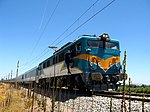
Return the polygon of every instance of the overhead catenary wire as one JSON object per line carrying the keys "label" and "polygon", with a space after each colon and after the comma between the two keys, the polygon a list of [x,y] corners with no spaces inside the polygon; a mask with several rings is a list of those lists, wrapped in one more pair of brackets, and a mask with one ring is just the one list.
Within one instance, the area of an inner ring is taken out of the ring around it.
{"label": "overhead catenary wire", "polygon": [[44,19],[47,7],[48,7],[48,0],[46,0],[46,7],[44,9],[43,16],[42,14],[41,22],[39,27],[39,31],[41,29]]}
{"label": "overhead catenary wire", "polygon": [[[97,0],[87,9],[66,30],[64,30],[65,31],[52,42],[51,45],[54,44],[58,39],[61,38],[75,23],[78,22],[79,19],[81,19],[95,4],[98,3],[99,0]],[[58,2],[51,16],[49,17],[52,18],[52,16],[54,13],[57,7],[58,7],[58,4],[59,4],[60,0]],[[42,51],[42,53],[40,53],[42,55],[43,53],[48,48],[44,49],[44,51]],[[44,9],[44,13],[45,13],[46,10],[46,8]],[[34,58],[38,58],[39,55]],[[38,43],[40,41],[40,38],[39,38]],[[47,26],[44,27],[45,30]],[[44,14],[43,14],[43,17],[42,18],[44,18]],[[47,23],[50,21],[50,18],[49,20]],[[27,63],[23,65],[27,65]],[[43,21],[43,19],[42,20]],[[43,33],[45,33],[43,32]],[[33,51],[32,52],[33,53]],[[42,23],[42,22],[41,22]],[[44,31],[44,30],[43,31]],[[41,37],[41,36],[40,36]],[[34,59],[33,59],[34,60]],[[32,61],[32,60],[31,61]]]}
{"label": "overhead catenary wire", "polygon": [[[39,31],[40,30],[43,24],[44,19],[47,7],[48,7],[48,0],[46,0],[46,3],[43,13],[39,27]],[[30,59],[30,58],[32,55],[37,45],[38,42],[39,44],[40,37],[39,37],[35,45],[32,50],[28,59]],[[29,63],[27,62],[22,65],[21,66],[27,65]],[[42,52],[43,52],[43,51],[42,50]]]}
{"label": "overhead catenary wire", "polygon": [[[57,9],[60,2],[60,0],[58,0],[58,1],[54,9],[47,22],[46,25],[45,25],[43,30],[42,31],[42,32],[39,37],[35,44],[35,45],[32,50],[29,57],[31,57],[31,56],[35,50],[41,39],[44,33],[44,32],[46,29],[53,16],[56,11],[56,9]],[[44,13],[40,24],[42,25],[44,17],[46,11],[46,7],[44,10]],[[23,64],[22,63],[22,67],[24,65],[27,65],[28,62],[27,62]],[[42,54],[45,50],[48,49],[47,47],[46,49],[45,48],[43,52],[42,50]],[[48,4],[48,0],[46,3]],[[47,5],[46,6],[47,8]],[[40,27],[41,27],[41,26],[40,25]]]}
{"label": "overhead catenary wire", "polygon": [[81,27],[91,20],[92,19],[97,15],[104,10],[114,2],[117,0],[113,0],[110,2],[101,9],[98,11],[92,16],[84,22],[70,33],[62,39],[57,43],[55,45],[61,44],[60,43],[71,35]]}
{"label": "overhead catenary wire", "polygon": [[57,9],[60,2],[60,0],[58,0],[57,4],[52,13],[45,26],[44,27],[43,31],[42,32],[37,41],[33,50],[35,50],[35,49],[37,46],[44,33],[44,32],[46,29],[48,25],[54,14],[56,10]]}
{"label": "overhead catenary wire", "polygon": [[[31,60],[29,60],[29,62],[33,62],[42,55],[46,53],[44,52],[48,52],[46,50],[49,48],[45,48],[41,53],[38,53],[40,54],[36,56]],[[28,65],[28,62],[25,63],[21,65],[20,64],[20,68],[24,67],[24,66]]]}
{"label": "overhead catenary wire", "polygon": [[50,50],[51,49],[47,49],[47,50],[44,54],[39,57],[32,63],[31,64],[30,66],[34,64],[34,63],[40,59],[41,59],[41,57],[45,56]]}
{"label": "overhead catenary wire", "polygon": [[91,6],[78,17],[69,27],[65,30],[64,31],[61,35],[60,33],[60,37],[59,35],[51,44],[53,44],[61,37],[73,26],[77,21],[78,23],[79,18],[80,20],[92,7],[100,0],[96,0]]}
{"label": "overhead catenary wire", "polygon": [[[91,20],[92,19],[97,15],[108,7],[114,2],[117,0],[113,0],[110,2],[98,11],[92,16],[88,19],[75,29],[62,39],[57,43],[56,42],[55,46],[59,44],[64,40],[74,33],[76,31],[81,27]],[[87,9],[79,18],[79,19],[78,19],[66,29],[56,40],[52,42],[52,44],[57,40],[61,37],[60,36],[61,36],[69,29],[82,17],[94,4],[92,4],[92,6]],[[37,61],[42,57],[48,53],[50,51],[47,51],[47,52],[42,55],[43,56],[38,57],[38,59],[34,60]],[[98,0],[94,3],[96,3],[100,0]],[[34,61],[33,63],[31,65],[35,63]],[[46,49],[48,49],[47,47]]]}
{"label": "overhead catenary wire", "polygon": [[36,48],[38,44],[44,33],[44,32],[46,29],[48,25],[54,14],[56,10],[57,9],[60,2],[60,0],[57,2],[57,4],[51,15],[46,24],[44,27],[44,28],[42,32],[35,45],[35,46],[34,50]]}
{"label": "overhead catenary wire", "polygon": [[31,55],[32,55],[40,41],[47,27],[53,16],[56,11],[56,9],[57,9],[60,2],[60,0],[58,0],[58,1],[55,8],[54,9],[52,13],[47,22],[42,31],[42,32],[39,37],[38,40],[37,40],[35,45],[31,53]]}
{"label": "overhead catenary wire", "polygon": [[32,63],[24,68],[23,68],[19,71],[24,71],[25,70],[31,66],[39,60],[44,56],[50,51],[50,49],[46,49],[46,50],[45,54],[43,51],[43,54],[38,57],[36,57],[36,59],[32,61]]}

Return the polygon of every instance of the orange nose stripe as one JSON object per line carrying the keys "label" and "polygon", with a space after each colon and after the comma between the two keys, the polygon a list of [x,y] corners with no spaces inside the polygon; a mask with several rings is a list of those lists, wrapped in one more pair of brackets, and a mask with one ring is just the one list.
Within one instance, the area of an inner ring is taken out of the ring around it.
{"label": "orange nose stripe", "polygon": [[105,70],[105,71],[109,69],[110,65],[112,65],[118,62],[120,62],[120,56],[115,56],[114,58],[114,56],[109,58],[105,60],[97,56],[85,54],[81,54],[81,55],[74,57],[76,58],[86,60],[92,62],[96,64],[96,59],[98,62],[100,67],[104,70]]}

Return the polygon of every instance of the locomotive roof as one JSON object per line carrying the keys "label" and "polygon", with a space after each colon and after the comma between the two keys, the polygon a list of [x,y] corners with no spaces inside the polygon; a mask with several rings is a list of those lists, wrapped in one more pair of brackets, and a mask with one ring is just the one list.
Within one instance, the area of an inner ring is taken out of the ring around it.
{"label": "locomotive roof", "polygon": [[[73,42],[69,42],[67,43],[59,49],[55,52],[57,53],[63,49],[71,45],[80,39],[89,39],[96,40],[100,37],[99,36],[93,35],[83,35],[79,36],[77,40]],[[110,39],[110,42],[119,42],[119,41],[114,39]]]}
{"label": "locomotive roof", "polygon": [[[91,35],[83,35],[79,36],[79,38],[83,38],[88,39],[96,40],[101,36]],[[115,39],[111,39],[111,37],[108,38],[110,38],[110,42],[119,42],[119,41]]]}

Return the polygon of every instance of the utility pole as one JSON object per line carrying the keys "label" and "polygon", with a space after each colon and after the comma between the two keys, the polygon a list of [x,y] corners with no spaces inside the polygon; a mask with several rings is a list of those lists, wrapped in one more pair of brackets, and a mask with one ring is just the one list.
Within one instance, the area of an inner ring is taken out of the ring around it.
{"label": "utility pole", "polygon": [[54,112],[55,104],[55,91],[54,91],[56,88],[55,81],[56,83],[55,77],[56,73],[55,75],[55,71],[56,57],[56,51],[57,47],[55,46],[51,46],[47,47],[50,48],[54,50],[55,51],[53,55],[54,55],[54,75],[53,86],[52,99],[52,108],[51,112]]}
{"label": "utility pole", "polygon": [[13,71],[11,69],[11,80],[12,78]]}
{"label": "utility pole", "polygon": [[10,73],[8,73],[8,81],[10,77]]}
{"label": "utility pole", "polygon": [[126,72],[126,55],[127,57],[126,51],[124,51],[124,55],[123,66],[123,92],[122,90],[123,94],[122,98],[123,96],[122,101],[122,112],[126,112],[125,98],[125,81],[127,77]]}
{"label": "utility pole", "polygon": [[131,112],[131,78],[129,78],[129,112]]}
{"label": "utility pole", "polygon": [[16,83],[15,85],[17,89],[18,87],[18,81],[17,83],[18,77],[18,73],[19,65],[19,61],[18,60],[17,65],[16,78],[16,82],[15,80]]}

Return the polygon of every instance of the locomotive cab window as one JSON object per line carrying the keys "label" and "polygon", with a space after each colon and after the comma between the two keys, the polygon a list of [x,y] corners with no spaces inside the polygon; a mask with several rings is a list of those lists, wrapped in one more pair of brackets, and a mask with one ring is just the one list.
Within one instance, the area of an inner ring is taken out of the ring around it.
{"label": "locomotive cab window", "polygon": [[100,48],[98,47],[102,48],[103,46],[103,41],[92,40],[88,40],[90,41],[87,41],[87,46],[90,48]]}
{"label": "locomotive cab window", "polygon": [[111,49],[118,50],[119,48],[119,47],[118,43],[106,42],[105,45],[106,50],[107,49]]}

